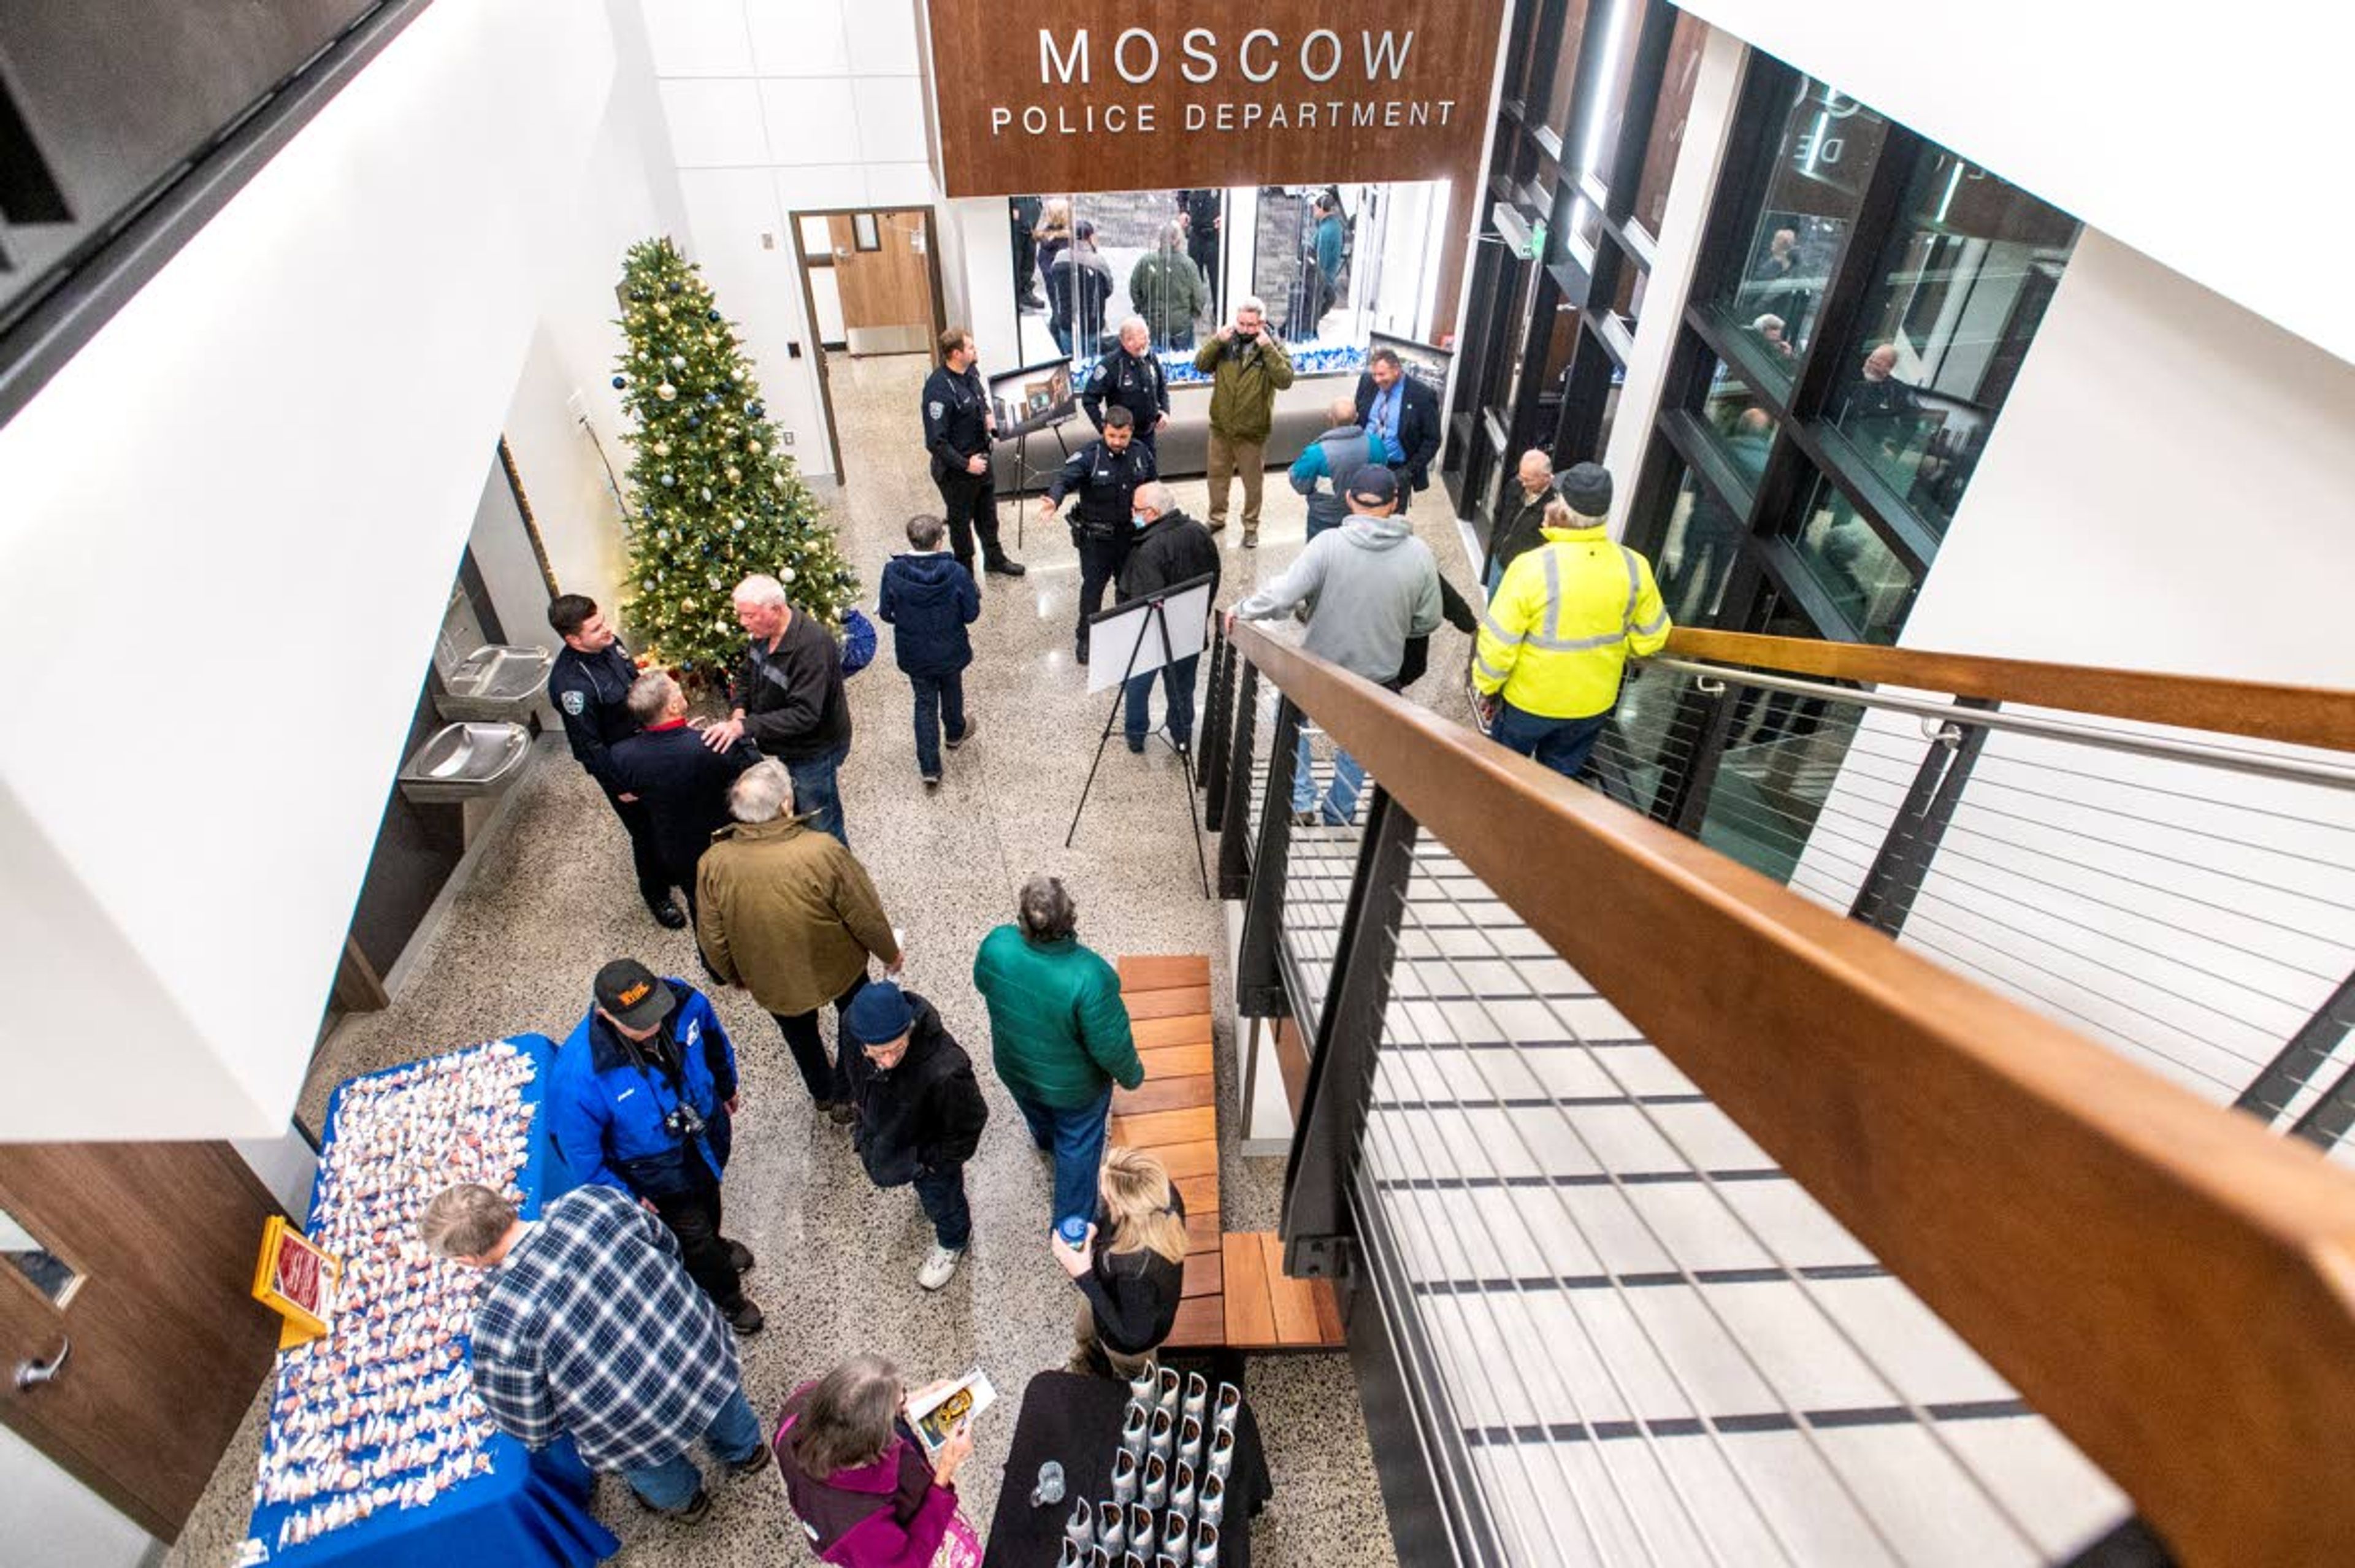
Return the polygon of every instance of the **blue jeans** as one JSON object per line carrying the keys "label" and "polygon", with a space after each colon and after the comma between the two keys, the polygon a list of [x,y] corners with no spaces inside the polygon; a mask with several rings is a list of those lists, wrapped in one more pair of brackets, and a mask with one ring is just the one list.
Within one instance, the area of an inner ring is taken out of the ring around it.
{"label": "blue jeans", "polygon": [[943,721],[950,740],[962,741],[966,728],[961,669],[942,675],[909,674],[914,698],[914,732],[916,754],[921,776],[932,779],[942,775],[941,743]]}
{"label": "blue jeans", "polygon": [[849,753],[847,743],[810,760],[785,762],[794,790],[794,812],[811,817],[811,827],[831,834],[847,846],[837,781],[838,771]]}
{"label": "blue jeans", "polygon": [[[686,1508],[703,1488],[702,1476],[687,1450],[660,1465],[623,1468],[622,1475],[634,1490],[651,1507],[668,1512]],[[763,1445],[761,1425],[740,1386],[721,1406],[701,1438],[719,1459],[728,1464],[741,1464],[761,1451]]]}
{"label": "blue jeans", "polygon": [[1608,718],[1608,712],[1584,718],[1551,719],[1529,713],[1501,702],[1491,732],[1494,741],[1567,777],[1575,778],[1583,766]]}
{"label": "blue jeans", "polygon": [[1070,1109],[1052,1107],[1029,1100],[1018,1093],[1014,1097],[1038,1148],[1052,1151],[1054,1158],[1054,1221],[1075,1215],[1092,1222],[1097,1210],[1100,1170],[1106,1136],[1112,1090],[1108,1083],[1102,1095],[1086,1106]]}
{"label": "blue jeans", "polygon": [[1191,743],[1195,683],[1199,656],[1189,656],[1164,666],[1160,671],[1135,677],[1126,682],[1124,733],[1131,751],[1141,751],[1150,728],[1150,699],[1156,674],[1163,683],[1167,702],[1166,724],[1171,739],[1182,747]]}
{"label": "blue jeans", "polygon": [[[1323,804],[1321,817],[1327,826],[1342,826],[1353,821],[1365,776],[1363,770],[1348,752],[1335,749],[1333,776]],[[1298,741],[1292,800],[1295,812],[1305,812],[1317,808],[1317,795],[1311,767],[1312,753],[1308,735],[1304,731]]]}
{"label": "blue jeans", "polygon": [[968,1244],[972,1230],[971,1212],[964,1188],[962,1163],[916,1176],[912,1183],[923,1212],[934,1224],[936,1241],[941,1247],[961,1251]]}

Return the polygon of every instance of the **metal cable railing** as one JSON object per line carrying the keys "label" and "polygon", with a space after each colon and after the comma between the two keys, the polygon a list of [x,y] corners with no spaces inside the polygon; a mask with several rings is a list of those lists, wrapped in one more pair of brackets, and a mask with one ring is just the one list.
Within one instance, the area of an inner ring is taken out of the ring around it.
{"label": "metal cable railing", "polygon": [[[1932,725],[1873,691],[1663,659],[1629,690],[1593,776],[1619,803],[1768,869],[1805,899],[1871,925],[1971,981],[1999,942],[2019,964],[1998,987],[2110,1045],[2126,1062],[1785,894],[1400,701],[1254,632],[1214,645],[1204,784],[1223,801],[1221,883],[1245,904],[1237,988],[1246,1015],[1292,1014],[1312,1052],[1286,1188],[1287,1266],[1354,1285],[1385,1407],[1412,1414],[1377,1434],[1391,1509],[1465,1563],[2030,1563],[2211,1561],[2307,1561],[2318,1541],[2355,1541],[2355,1506],[2299,1531],[2253,1526],[2296,1492],[2278,1465],[2321,1472],[2355,1430],[2354,1316],[2326,1264],[2355,1232],[2355,1186],[2138,1071],[2165,1069],[2213,1101],[2246,1096],[2299,1039],[2323,1046],[2279,1108],[2312,1121],[2344,1049],[2292,1015],[2330,982],[2337,866],[2305,845],[2330,771],[2235,759],[2258,789],[2221,802],[2167,770],[2183,759],[2145,733],[2088,759],[2018,715],[1940,704]],[[1305,722],[1313,783],[1327,784],[1337,740],[1369,765],[1366,805],[1344,825],[1295,822],[1291,790]],[[2235,1410],[2230,1454],[2155,1448],[2164,1406],[2183,1421]],[[2338,1348],[2317,1357],[2249,1343],[2247,1310],[2260,1298]],[[2136,877],[2212,906],[2208,948],[2186,951]],[[2067,807],[2077,869],[2014,820]],[[2200,1044],[2134,1024],[2138,1010],[2175,1020],[2231,1016]],[[2040,997],[2019,977],[2032,963],[2069,979]]]}

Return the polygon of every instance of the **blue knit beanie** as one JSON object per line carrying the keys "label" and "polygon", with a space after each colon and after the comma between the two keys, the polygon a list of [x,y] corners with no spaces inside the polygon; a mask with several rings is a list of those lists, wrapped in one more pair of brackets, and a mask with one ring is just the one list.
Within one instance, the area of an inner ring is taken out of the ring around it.
{"label": "blue knit beanie", "polygon": [[890,980],[869,983],[856,995],[842,1019],[844,1031],[858,1045],[883,1044],[896,1040],[911,1029],[913,1012],[899,987]]}

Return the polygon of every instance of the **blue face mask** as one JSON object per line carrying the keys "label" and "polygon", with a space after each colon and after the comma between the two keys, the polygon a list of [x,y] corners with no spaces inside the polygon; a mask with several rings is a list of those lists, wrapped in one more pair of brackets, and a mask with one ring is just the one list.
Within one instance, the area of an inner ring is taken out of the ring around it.
{"label": "blue face mask", "polygon": [[1132,517],[1133,526],[1138,529],[1142,529],[1149,526],[1149,519],[1142,514],[1133,512]]}

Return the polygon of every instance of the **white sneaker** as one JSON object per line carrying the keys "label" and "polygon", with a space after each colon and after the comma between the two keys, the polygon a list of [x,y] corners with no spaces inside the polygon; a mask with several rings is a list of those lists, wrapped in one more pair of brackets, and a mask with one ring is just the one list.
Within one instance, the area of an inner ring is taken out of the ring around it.
{"label": "white sneaker", "polygon": [[917,1283],[925,1290],[938,1290],[946,1285],[954,1275],[963,1255],[963,1250],[947,1248],[935,1243],[917,1273]]}

